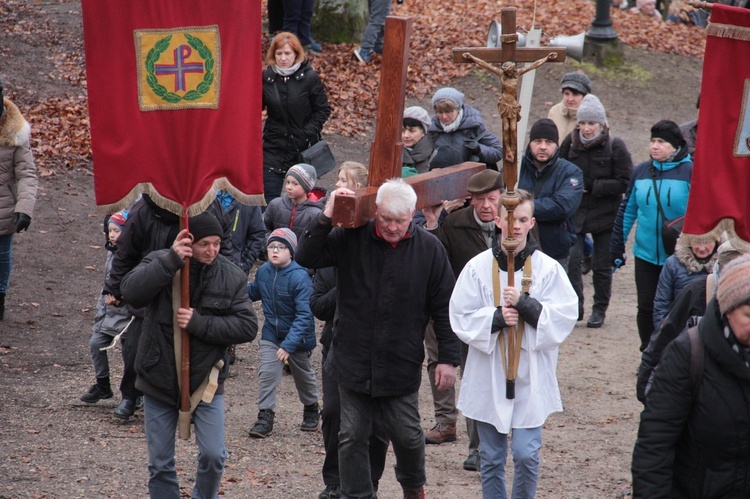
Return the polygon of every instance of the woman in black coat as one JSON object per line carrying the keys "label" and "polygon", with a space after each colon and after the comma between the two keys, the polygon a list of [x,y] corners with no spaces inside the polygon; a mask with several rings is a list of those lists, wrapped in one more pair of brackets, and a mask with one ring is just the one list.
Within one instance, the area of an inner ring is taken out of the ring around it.
{"label": "woman in black coat", "polygon": [[591,315],[587,323],[587,327],[601,327],[610,301],[612,277],[609,249],[611,236],[618,209],[628,185],[633,167],[631,156],[622,140],[610,135],[604,107],[595,95],[588,93],[581,102],[576,114],[577,126],[563,141],[560,147],[560,157],[569,160],[580,168],[584,177],[584,193],[574,218],[577,240],[570,252],[568,276],[579,298],[579,321],[583,318],[584,304],[582,271],[584,240],[587,233],[591,233],[594,241],[593,267],[594,302]]}
{"label": "woman in black coat", "polygon": [[633,454],[632,468],[634,498],[729,498],[750,497],[750,255],[745,255],[729,263],[721,272],[716,297],[708,304],[705,315],[698,326],[699,340],[703,346],[703,369],[695,369],[701,361],[691,361],[691,346],[688,333],[684,332],[668,346],[654,373],[653,385],[648,393]]}
{"label": "woman in black coat", "polygon": [[299,41],[295,35],[287,32],[283,32],[276,35],[267,52],[266,59],[268,66],[263,73],[263,106],[267,112],[263,135],[264,169],[264,190],[266,203],[280,196],[287,170],[295,164],[301,162],[299,153],[319,141],[323,125],[331,114],[331,110],[324,87],[316,72],[312,68]]}

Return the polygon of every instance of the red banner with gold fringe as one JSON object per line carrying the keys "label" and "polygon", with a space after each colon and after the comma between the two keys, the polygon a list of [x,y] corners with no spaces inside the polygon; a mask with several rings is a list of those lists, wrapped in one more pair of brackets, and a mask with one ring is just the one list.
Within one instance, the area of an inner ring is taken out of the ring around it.
{"label": "red banner with gold fringe", "polygon": [[262,204],[262,132],[261,128],[262,70],[260,2],[241,0],[138,0],[118,1],[82,0],[88,92],[93,154],[96,203],[104,211],[113,212],[127,204],[142,192],[147,192],[163,207],[181,216],[185,205],[191,215],[204,210],[218,189],[227,189],[244,204]]}
{"label": "red banner with gold fringe", "polygon": [[707,28],[707,38],[701,90],[695,158],[689,199],[684,228],[684,233],[702,235],[727,230],[735,243],[750,249],[750,149],[750,10],[714,3],[712,9],[710,22]]}

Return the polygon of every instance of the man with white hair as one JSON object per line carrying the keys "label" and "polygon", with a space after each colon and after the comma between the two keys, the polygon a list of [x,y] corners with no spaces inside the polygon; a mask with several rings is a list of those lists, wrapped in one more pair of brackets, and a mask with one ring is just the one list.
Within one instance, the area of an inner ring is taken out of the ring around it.
{"label": "man with white hair", "polygon": [[375,218],[366,225],[355,229],[332,228],[331,220],[336,197],[354,195],[353,191],[344,188],[333,191],[323,212],[308,226],[300,240],[295,259],[303,266],[309,268],[338,267],[337,314],[334,320],[332,344],[324,367],[339,383],[341,410],[339,457],[342,495],[346,497],[371,497],[373,493],[369,464],[368,447],[374,411],[380,410],[396,456],[396,477],[403,489],[405,498],[423,498],[425,478],[425,444],[418,407],[418,394],[422,373],[424,331],[428,321],[432,318],[438,345],[438,363],[435,373],[438,389],[452,388],[456,378],[456,367],[460,361],[460,345],[449,325],[448,305],[455,280],[445,249],[439,240],[412,223],[417,198],[413,188],[400,179],[392,179],[383,184],[377,192]]}

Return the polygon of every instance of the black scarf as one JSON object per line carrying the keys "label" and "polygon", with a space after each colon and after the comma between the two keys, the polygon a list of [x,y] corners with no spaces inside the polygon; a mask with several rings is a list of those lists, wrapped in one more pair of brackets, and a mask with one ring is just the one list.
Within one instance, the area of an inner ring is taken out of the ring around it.
{"label": "black scarf", "polygon": [[[527,236],[527,241],[524,249],[514,254],[514,268],[517,270],[523,267],[528,256],[538,249],[538,245],[531,232],[529,232]],[[502,250],[500,244],[501,234],[498,233],[492,244],[492,249],[493,255],[497,261],[500,269],[507,272],[507,255]]]}

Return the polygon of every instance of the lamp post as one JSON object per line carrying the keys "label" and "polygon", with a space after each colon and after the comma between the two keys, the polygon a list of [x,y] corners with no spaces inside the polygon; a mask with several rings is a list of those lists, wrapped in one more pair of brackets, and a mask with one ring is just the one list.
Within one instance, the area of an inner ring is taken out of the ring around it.
{"label": "lamp post", "polygon": [[623,62],[624,54],[624,50],[619,42],[617,34],[614,29],[610,14],[612,0],[596,0],[596,12],[594,20],[592,21],[590,29],[586,32],[583,53],[584,60],[590,61],[600,67],[605,66],[620,66]]}
{"label": "lamp post", "polygon": [[592,21],[591,28],[587,31],[586,36],[587,38],[600,41],[607,41],[616,40],[618,36],[614,29],[610,14],[611,0],[596,0],[596,11],[594,20]]}

